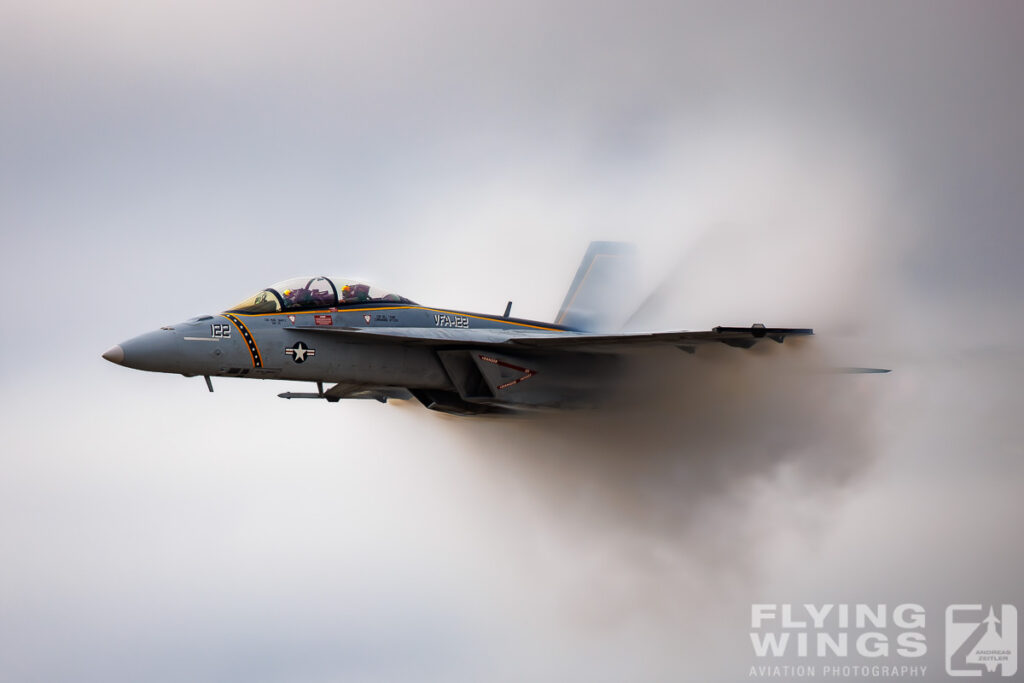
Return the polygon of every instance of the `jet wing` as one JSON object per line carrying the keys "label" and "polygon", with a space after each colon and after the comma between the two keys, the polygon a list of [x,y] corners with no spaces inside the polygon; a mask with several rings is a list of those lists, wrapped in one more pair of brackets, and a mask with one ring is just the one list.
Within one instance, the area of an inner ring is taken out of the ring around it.
{"label": "jet wing", "polygon": [[514,342],[519,345],[546,348],[577,348],[581,350],[615,350],[624,347],[673,345],[692,352],[697,345],[719,342],[739,348],[749,348],[765,337],[781,344],[787,336],[805,336],[813,334],[813,330],[808,328],[770,328],[756,324],[750,327],[716,327],[708,331],[685,331],[646,333],[615,335],[577,335],[553,338],[542,338],[532,337],[519,339]]}
{"label": "jet wing", "polygon": [[631,334],[602,334],[568,331],[545,331],[533,329],[466,329],[458,330],[423,328],[375,328],[371,330],[362,328],[302,326],[283,328],[297,332],[338,335],[355,342],[386,343],[451,347],[458,346],[520,348],[606,353],[624,352],[630,348],[672,345],[692,353],[700,344],[721,343],[747,349],[766,337],[781,344],[787,336],[804,336],[813,334],[813,330],[806,328],[771,328],[756,324],[750,327],[717,327],[707,331],[681,331]]}

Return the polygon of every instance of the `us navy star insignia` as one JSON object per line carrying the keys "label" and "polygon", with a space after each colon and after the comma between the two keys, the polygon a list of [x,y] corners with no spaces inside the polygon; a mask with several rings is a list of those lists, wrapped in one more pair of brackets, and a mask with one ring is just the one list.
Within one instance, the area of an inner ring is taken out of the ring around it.
{"label": "us navy star insignia", "polygon": [[300,341],[295,343],[293,347],[285,348],[285,354],[291,356],[294,363],[303,363],[309,357],[314,356],[316,352],[315,349],[309,347]]}

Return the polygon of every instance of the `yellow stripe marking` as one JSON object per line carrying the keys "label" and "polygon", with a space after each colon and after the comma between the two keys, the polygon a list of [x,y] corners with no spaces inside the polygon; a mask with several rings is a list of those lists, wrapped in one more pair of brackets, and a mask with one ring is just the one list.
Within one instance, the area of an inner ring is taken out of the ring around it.
{"label": "yellow stripe marking", "polygon": [[250,353],[253,363],[253,367],[259,368],[262,367],[262,359],[259,350],[251,333],[245,325],[237,318],[235,314],[225,313],[221,314],[232,323],[237,328],[243,339]]}
{"label": "yellow stripe marking", "polygon": [[333,311],[329,309],[315,310],[298,310],[291,313],[287,311],[259,314],[234,313],[230,315],[252,317],[281,316],[338,313],[338,314],[354,312],[396,310],[421,310],[451,315],[455,315],[493,322],[549,331],[563,331],[558,328],[516,322],[501,318],[488,317],[441,309],[437,309],[419,306],[395,306],[393,307],[354,308],[338,308]]}

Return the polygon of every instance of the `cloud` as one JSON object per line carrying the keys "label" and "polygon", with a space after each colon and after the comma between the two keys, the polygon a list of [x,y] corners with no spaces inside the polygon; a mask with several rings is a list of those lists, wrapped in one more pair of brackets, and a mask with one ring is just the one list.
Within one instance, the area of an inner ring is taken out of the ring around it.
{"label": "cloud", "polygon": [[[1019,323],[1012,314],[1021,283],[1020,109],[1020,11],[1015,5],[939,6],[929,13],[848,5],[732,7],[657,2],[629,8],[600,3],[410,4],[156,4],[5,3],[1,22],[0,249],[9,287],[0,366],[4,382],[3,597],[4,666],[15,675],[151,678],[173,660],[196,662],[186,677],[313,680],[342,670],[371,680],[424,672],[442,678],[491,678],[497,662],[514,679],[736,679],[750,601],[875,596],[947,602],[978,594],[1009,600],[1022,559],[1000,529],[1019,521]],[[363,275],[423,303],[499,312],[510,298],[518,315],[551,319],[589,239],[634,239],[645,265],[635,293],[620,305],[643,308],[631,324],[652,329],[759,323],[816,327],[813,343],[660,355],[617,410],[508,423],[455,421],[408,406],[286,404],[267,383],[219,382],[211,397],[199,382],[127,372],[97,358],[118,339],[225,305],[273,281],[305,272]],[[891,365],[886,377],[821,375],[807,370],[830,365]]]}

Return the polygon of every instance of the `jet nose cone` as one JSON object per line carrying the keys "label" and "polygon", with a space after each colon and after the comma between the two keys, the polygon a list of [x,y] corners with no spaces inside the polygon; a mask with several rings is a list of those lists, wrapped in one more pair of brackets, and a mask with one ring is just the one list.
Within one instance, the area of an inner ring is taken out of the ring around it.
{"label": "jet nose cone", "polygon": [[102,354],[103,358],[113,363],[121,365],[124,361],[125,356],[122,347],[119,345],[115,345]]}
{"label": "jet nose cone", "polygon": [[143,334],[122,342],[102,355],[105,359],[125,367],[141,370],[161,372],[180,372],[182,360],[179,338],[173,330],[162,329]]}

